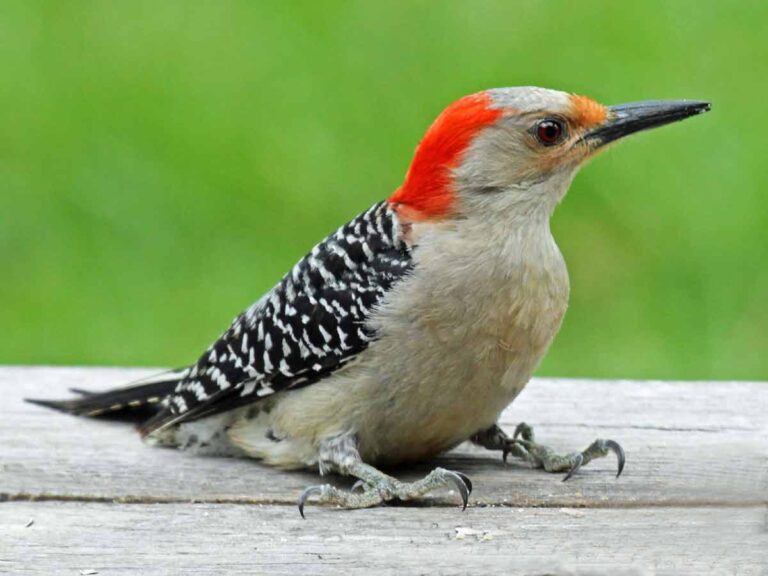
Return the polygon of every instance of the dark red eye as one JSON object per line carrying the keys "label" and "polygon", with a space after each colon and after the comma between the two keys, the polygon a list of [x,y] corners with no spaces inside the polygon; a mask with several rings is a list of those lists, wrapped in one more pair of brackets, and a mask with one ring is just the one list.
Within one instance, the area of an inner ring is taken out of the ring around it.
{"label": "dark red eye", "polygon": [[541,144],[548,146],[554,145],[561,141],[564,131],[563,125],[559,120],[547,119],[538,123],[536,127],[536,135]]}

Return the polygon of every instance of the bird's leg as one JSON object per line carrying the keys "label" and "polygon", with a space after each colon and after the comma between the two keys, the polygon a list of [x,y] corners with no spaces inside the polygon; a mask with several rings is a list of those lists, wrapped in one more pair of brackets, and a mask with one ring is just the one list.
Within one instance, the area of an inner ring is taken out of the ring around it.
{"label": "bird's leg", "polygon": [[320,473],[333,472],[354,477],[358,479],[351,491],[342,490],[329,484],[311,486],[304,490],[298,500],[299,512],[304,518],[304,506],[310,496],[317,496],[317,502],[333,504],[346,508],[363,508],[375,506],[393,500],[412,500],[423,496],[435,489],[452,484],[457,488],[461,495],[465,509],[473,486],[468,477],[461,473],[437,467],[421,479],[411,483],[404,483],[363,462],[357,450],[356,439],[352,436],[344,436],[322,443],[320,450]]}
{"label": "bird's leg", "polygon": [[621,474],[625,463],[625,455],[621,446],[613,440],[597,439],[585,450],[564,455],[560,455],[550,448],[535,442],[532,428],[524,423],[519,423],[511,439],[497,424],[476,434],[470,439],[475,443],[491,450],[501,450],[505,464],[509,455],[523,459],[536,468],[542,468],[548,472],[568,472],[563,480],[567,480],[583,466],[594,459],[607,456],[611,452],[616,454],[618,461],[618,470],[617,477]]}

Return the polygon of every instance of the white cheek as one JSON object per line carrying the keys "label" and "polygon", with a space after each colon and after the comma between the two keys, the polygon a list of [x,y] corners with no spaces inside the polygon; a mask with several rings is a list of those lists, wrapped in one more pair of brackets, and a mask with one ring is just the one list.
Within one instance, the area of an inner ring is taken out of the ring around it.
{"label": "white cheek", "polygon": [[505,187],[520,180],[519,175],[526,164],[532,160],[533,153],[527,140],[529,136],[518,125],[502,124],[482,131],[477,135],[463,156],[461,164],[454,170],[454,175],[460,184],[473,187]]}

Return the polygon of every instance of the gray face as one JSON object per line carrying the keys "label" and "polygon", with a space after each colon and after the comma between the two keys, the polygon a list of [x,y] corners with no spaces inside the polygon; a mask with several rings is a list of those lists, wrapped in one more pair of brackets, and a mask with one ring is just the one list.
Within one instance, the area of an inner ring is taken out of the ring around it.
{"label": "gray face", "polygon": [[[455,174],[466,199],[474,191],[507,190],[529,203],[540,201],[549,207],[552,198],[559,199],[578,168],[594,151],[584,138],[591,129],[605,121],[608,115],[607,109],[594,101],[562,92],[538,88],[503,88],[488,91],[496,108],[502,111],[502,116],[492,125],[481,131],[470,146]],[[549,183],[555,188],[552,192],[540,189]]]}
{"label": "gray face", "polygon": [[503,112],[498,121],[478,134],[465,155],[462,164],[454,171],[463,199],[471,201],[472,192],[481,193],[493,190],[508,190],[517,202],[536,203],[551,210],[563,195],[579,167],[608,144],[635,132],[659,126],[709,110],[709,103],[686,101],[658,101],[606,107],[586,97],[535,87],[493,89],[488,91],[495,107]]}

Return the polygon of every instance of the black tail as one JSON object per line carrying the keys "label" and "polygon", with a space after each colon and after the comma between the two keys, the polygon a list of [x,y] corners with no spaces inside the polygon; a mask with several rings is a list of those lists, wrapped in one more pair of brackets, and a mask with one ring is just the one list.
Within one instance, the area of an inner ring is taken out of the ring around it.
{"label": "black tail", "polygon": [[136,422],[144,421],[154,415],[164,404],[164,400],[175,388],[178,382],[186,376],[188,369],[183,369],[164,373],[136,382],[128,386],[101,392],[92,392],[79,389],[71,389],[73,393],[81,394],[80,398],[57,401],[53,400],[25,399],[28,402],[79,416],[98,417]]}

